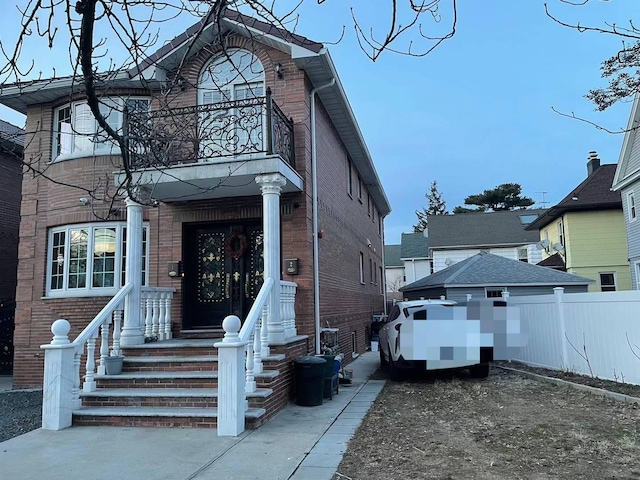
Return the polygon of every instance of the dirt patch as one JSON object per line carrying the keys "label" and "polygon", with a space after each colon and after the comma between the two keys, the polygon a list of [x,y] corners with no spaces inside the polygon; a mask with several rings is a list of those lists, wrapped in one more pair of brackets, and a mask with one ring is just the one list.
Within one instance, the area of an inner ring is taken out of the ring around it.
{"label": "dirt patch", "polygon": [[565,371],[542,368],[530,366],[519,362],[509,362],[503,361],[494,363],[497,365],[530,372],[545,376],[557,378],[575,383],[586,385],[632,396],[640,398],[640,385],[627,384],[623,382],[622,375],[619,382],[601,379],[597,378]]}
{"label": "dirt patch", "polygon": [[[422,375],[399,382],[388,382],[351,441],[334,479],[440,479],[444,480],[553,479],[595,478],[602,479],[640,479],[640,410],[637,406],[534,380],[520,375],[495,368],[487,380],[476,380],[463,373],[452,375]],[[374,376],[384,378],[387,372],[380,370]]]}

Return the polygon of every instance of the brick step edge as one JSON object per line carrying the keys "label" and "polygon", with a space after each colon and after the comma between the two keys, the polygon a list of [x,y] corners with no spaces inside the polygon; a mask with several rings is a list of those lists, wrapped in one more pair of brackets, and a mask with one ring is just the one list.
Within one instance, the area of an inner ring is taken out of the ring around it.
{"label": "brick step edge", "polygon": [[[179,388],[172,388],[164,390],[159,388],[148,389],[140,388],[124,388],[120,389],[112,388],[97,389],[91,392],[80,392],[80,398],[127,398],[131,397],[178,398],[218,398],[218,388],[203,389]],[[246,394],[248,398],[266,398],[272,394],[273,390],[269,388],[258,388],[255,392]]]}
{"label": "brick step edge", "polygon": [[[149,418],[160,417],[167,418],[171,417],[180,418],[217,418],[218,414],[217,408],[169,408],[147,407],[142,408],[130,407],[83,407],[72,412],[74,417],[82,417],[86,416],[101,417],[145,417]],[[250,408],[245,411],[245,419],[256,419],[262,417],[267,411],[262,408]]]}

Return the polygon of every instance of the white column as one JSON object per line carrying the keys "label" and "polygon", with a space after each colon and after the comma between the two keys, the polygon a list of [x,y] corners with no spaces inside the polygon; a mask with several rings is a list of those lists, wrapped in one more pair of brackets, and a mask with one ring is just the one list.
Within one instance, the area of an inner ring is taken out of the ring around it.
{"label": "white column", "polygon": [[70,325],[66,319],[59,319],[52,324],[51,330],[54,335],[51,343],[40,347],[45,350],[42,416],[42,428],[46,430],[60,430],[71,426],[72,422],[74,379],[74,357],[76,346],[68,340]]}
{"label": "white column", "polygon": [[142,330],[140,310],[142,274],[142,248],[143,214],[142,205],[129,198],[125,200],[127,206],[126,263],[125,282],[133,284],[133,288],[124,301],[124,323],[120,340],[121,346],[144,344],[144,334]]}
{"label": "white column", "polygon": [[273,278],[275,283],[269,299],[268,333],[269,343],[285,341],[285,332],[280,315],[280,286],[281,272],[280,249],[280,195],[282,187],[286,182],[285,177],[278,173],[257,176],[255,180],[261,187],[263,199],[263,223],[264,245],[264,279]]}
{"label": "white column", "polygon": [[214,344],[218,351],[218,405],[217,432],[219,436],[238,436],[244,431],[245,417],[245,403],[246,399],[245,388],[245,348],[247,343],[240,340],[238,332],[240,331],[241,321],[237,316],[227,316],[223,321],[222,326],[226,333],[222,341]]}

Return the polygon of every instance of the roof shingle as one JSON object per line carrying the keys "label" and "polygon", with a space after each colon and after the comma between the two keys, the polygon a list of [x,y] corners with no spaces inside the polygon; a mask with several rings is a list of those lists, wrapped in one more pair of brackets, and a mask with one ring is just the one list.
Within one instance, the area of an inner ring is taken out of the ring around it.
{"label": "roof shingle", "polygon": [[402,267],[403,263],[401,259],[400,250],[401,252],[401,245],[384,245],[384,259],[385,267]]}
{"label": "roof shingle", "polygon": [[590,279],[545,267],[535,265],[487,253],[482,252],[451,266],[403,287],[400,291],[411,291],[431,287],[446,286],[444,287],[471,285],[483,286],[488,285],[513,286],[519,284],[536,285],[552,285],[556,286],[571,285],[585,285],[595,282]]}
{"label": "roof shingle", "polygon": [[538,233],[525,230],[526,224],[522,222],[529,220],[520,216],[539,215],[545,213],[545,209],[503,211],[483,213],[470,213],[450,215],[435,215],[429,216],[428,221],[429,247],[433,249],[449,247],[459,248],[467,246],[480,247],[485,246],[535,243],[539,240]]}
{"label": "roof shingle", "polygon": [[418,233],[402,233],[401,240],[401,249],[400,256],[402,259],[409,258],[429,258],[429,242],[422,232]]}

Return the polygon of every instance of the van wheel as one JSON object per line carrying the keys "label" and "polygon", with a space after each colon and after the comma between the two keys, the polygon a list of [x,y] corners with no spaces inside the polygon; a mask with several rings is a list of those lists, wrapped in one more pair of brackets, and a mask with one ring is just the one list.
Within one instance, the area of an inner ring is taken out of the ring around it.
{"label": "van wheel", "polygon": [[386,366],[388,363],[388,362],[385,358],[383,353],[382,348],[379,348],[380,363],[382,367]]}
{"label": "van wheel", "polygon": [[487,363],[484,363],[476,365],[470,367],[470,373],[473,378],[487,378],[489,374],[489,364]]}

